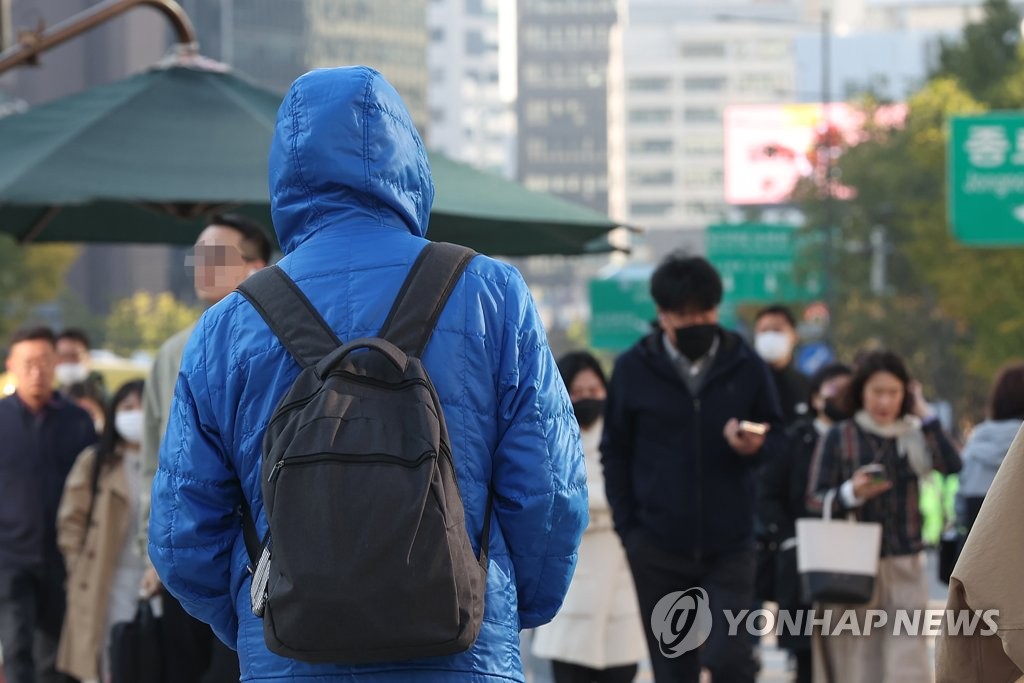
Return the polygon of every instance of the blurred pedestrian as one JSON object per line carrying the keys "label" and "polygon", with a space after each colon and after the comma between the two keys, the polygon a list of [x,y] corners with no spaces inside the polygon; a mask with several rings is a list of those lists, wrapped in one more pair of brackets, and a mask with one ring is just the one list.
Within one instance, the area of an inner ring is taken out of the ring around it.
{"label": "blurred pedestrian", "polygon": [[79,453],[97,440],[92,419],[85,411],[53,390],[56,361],[56,337],[50,328],[34,327],[14,333],[5,366],[17,384],[15,393],[0,400],[0,536],[0,642],[3,648],[3,665],[8,683],[56,683],[68,680],[55,667],[58,643],[65,611],[65,566],[57,545],[56,518],[64,483]]}
{"label": "blurred pedestrian", "polygon": [[808,378],[796,367],[794,355],[799,337],[795,317],[789,308],[779,303],[763,308],[757,312],[753,325],[755,350],[770,366],[782,409],[784,424],[788,427],[802,417],[815,417],[810,411],[809,403],[811,395]]}
{"label": "blurred pedestrian", "polygon": [[[755,568],[754,531],[754,489],[757,464],[777,454],[784,445],[781,410],[768,367],[739,336],[720,327],[717,320],[723,291],[720,275],[706,259],[675,253],[664,259],[652,275],[651,292],[658,311],[658,328],[619,357],[609,385],[601,452],[608,500],[632,570],[644,625],[649,625],[656,606],[667,594],[692,588],[705,589],[712,614],[724,619],[723,610],[744,611],[753,605]],[[659,683],[697,681],[704,665],[717,683],[753,682],[758,667],[747,632],[729,637],[725,628],[713,628],[702,650],[667,653],[652,629],[645,628],[655,677]]]}
{"label": "blurred pedestrian", "polygon": [[[798,336],[795,317],[789,308],[779,303],[758,310],[754,322],[754,347],[760,357],[769,365],[782,410],[784,429],[789,429],[800,420],[814,417],[809,414],[810,391],[807,377],[796,368],[794,357]],[[776,573],[779,562],[777,540],[767,528],[766,522],[758,513],[755,517],[755,533],[757,553],[757,570],[755,586],[756,599],[752,606],[752,610],[760,609],[764,601],[777,601],[775,590],[778,581]],[[765,462],[757,476],[757,489],[755,493],[755,510],[760,510],[763,484]],[[759,639],[755,634],[750,634],[755,643]]]}
{"label": "blurred pedestrian", "polygon": [[[322,348],[310,333],[285,345],[241,294],[232,294],[204,314],[185,348],[154,485],[149,541],[150,555],[165,584],[193,614],[210,623],[220,638],[240,651],[243,678],[282,683],[298,680],[505,683],[522,680],[518,632],[550,621],[563,601],[575,563],[577,546],[586,524],[586,479],[578,428],[527,285],[513,267],[478,254],[468,262],[433,324],[417,324],[417,331],[434,330],[420,358],[437,393],[449,436],[463,514],[457,518],[474,553],[486,558],[485,615],[470,649],[450,655],[369,664],[312,662],[273,654],[250,601],[251,581],[239,509],[252,511],[258,537],[265,537],[271,512],[264,506],[261,444],[276,406],[302,369],[291,352],[299,342]],[[284,256],[274,277],[303,295],[304,316],[321,315],[320,334],[350,341],[379,334],[407,276],[429,241],[425,238],[434,191],[427,152],[399,94],[379,73],[364,66],[314,70],[294,82],[280,109],[270,153],[271,210]],[[354,614],[340,614],[323,632],[324,641],[337,642],[340,634],[366,628]],[[354,547],[350,558],[339,561],[338,569],[372,582],[359,565],[375,561]],[[316,560],[317,537],[292,546],[297,562]],[[367,534],[386,534],[389,521],[380,517],[360,521]],[[268,614],[279,595],[288,604],[288,588],[270,585]],[[399,543],[407,543],[417,532],[402,526]],[[394,510],[403,520],[411,499]],[[274,559],[282,556],[283,543],[274,543]],[[434,624],[428,620],[422,628],[435,638]],[[395,497],[395,492],[371,491],[367,495]],[[335,522],[359,530],[351,518]],[[404,640],[383,647],[412,644]]]}
{"label": "blurred pedestrian", "polygon": [[[889,351],[874,351],[864,355],[857,364],[846,394],[846,409],[854,418],[838,423],[822,441],[815,456],[810,479],[808,506],[814,514],[821,514],[826,492],[834,492],[833,518],[853,514],[859,520],[882,524],[880,559],[871,602],[856,607],[839,605],[823,606],[839,615],[844,608],[856,609],[859,624],[866,623],[866,610],[884,610],[891,625],[896,622],[896,610],[922,610],[927,607],[929,582],[925,572],[918,480],[936,470],[943,474],[957,473],[962,465],[957,451],[923,396],[920,384],[912,380],[901,357]],[[863,635],[847,632],[817,639],[822,657],[815,659],[816,679],[836,683],[908,683],[931,681],[927,639],[906,634],[894,635],[880,628]]]}
{"label": "blurred pedestrian", "polygon": [[142,381],[138,380],[121,385],[111,400],[105,427],[98,444],[85,450],[78,458],[66,482],[58,517],[58,543],[69,571],[67,607],[57,660],[57,668],[82,681],[109,680],[110,668],[108,657],[110,630],[114,623],[133,620],[139,595],[139,586],[146,564],[136,544],[141,483]]}
{"label": "blurred pedestrian", "polygon": [[[768,538],[778,547],[775,594],[779,610],[809,610],[812,606],[803,602],[796,558],[796,519],[809,516],[805,505],[811,466],[819,441],[845,414],[839,403],[852,376],[850,368],[840,363],[833,363],[822,368],[811,378],[810,387],[813,419],[798,420],[787,431],[787,447],[779,456],[765,465],[760,510]],[[809,635],[795,634],[785,630],[779,635],[779,646],[792,654],[796,662],[795,682],[812,683],[811,639]]]}
{"label": "blurred pedestrian", "polygon": [[[194,287],[198,298],[207,307],[215,305],[233,291],[246,277],[269,265],[272,247],[266,230],[258,223],[237,214],[216,215],[196,239],[192,258]],[[159,447],[167,426],[183,351],[195,328],[191,325],[169,338],[157,352],[145,386],[143,402],[144,424],[141,454],[143,482],[140,510],[140,544],[144,556],[148,558],[146,538],[150,509],[150,489],[158,464]],[[237,655],[217,639],[207,625],[191,618],[172,595],[164,595],[165,619],[181,639],[183,652],[170,663],[182,669],[172,676],[198,680],[202,683],[219,683],[237,680],[239,675]],[[142,595],[153,596],[163,590],[156,572],[150,565],[142,578]],[[192,638],[184,637],[190,630]]]}
{"label": "blurred pedestrian", "polygon": [[59,389],[66,392],[72,385],[83,383],[88,385],[90,394],[100,398],[101,413],[107,397],[103,376],[91,368],[91,342],[86,332],[78,328],[67,328],[56,336],[57,363],[55,374]]}
{"label": "blurred pedestrian", "polygon": [[988,403],[986,419],[972,430],[962,451],[963,466],[957,498],[957,513],[959,525],[966,536],[973,526],[982,503],[1009,448],[1024,422],[1024,363],[1017,362],[1005,366],[1000,370],[992,386]]}
{"label": "blurred pedestrian", "polygon": [[599,446],[603,427],[603,414],[607,388],[604,372],[596,358],[588,352],[568,353],[559,360],[558,369],[569,393],[580,428],[586,462],[590,520],[579,549],[576,571],[561,609],[551,622],[537,629],[533,641],[533,655],[551,660],[555,683],[628,683],[634,679],[640,662],[646,658],[646,643],[630,569],[620,541],[614,531],[600,460]]}

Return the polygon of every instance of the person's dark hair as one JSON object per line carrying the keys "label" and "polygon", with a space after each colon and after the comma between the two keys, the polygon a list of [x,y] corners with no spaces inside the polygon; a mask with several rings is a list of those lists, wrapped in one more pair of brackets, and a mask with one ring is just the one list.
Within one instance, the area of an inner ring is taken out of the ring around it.
{"label": "person's dark hair", "polygon": [[94,382],[78,382],[68,386],[64,393],[70,398],[77,400],[84,400],[82,399],[92,400],[98,405],[104,408],[104,412],[106,412],[103,399]]}
{"label": "person's dark hair", "polygon": [[988,412],[990,420],[1024,419],[1024,363],[1019,361],[1002,366],[993,385],[989,399]]}
{"label": "person's dark hair", "polygon": [[797,322],[791,310],[783,304],[772,304],[759,310],[755,316],[754,321],[755,326],[763,317],[771,315],[776,315],[785,319],[789,326],[796,330],[797,326]]}
{"label": "person's dark hair", "polygon": [[211,219],[209,224],[232,228],[242,235],[246,251],[243,255],[247,261],[261,260],[265,263],[269,264],[271,256],[272,246],[266,231],[258,222],[238,214],[218,214]]}
{"label": "person's dark hair", "polygon": [[651,279],[650,288],[652,297],[659,308],[666,311],[685,312],[705,312],[716,308],[721,302],[723,294],[723,285],[718,272],[710,262],[701,257],[688,255],[682,252],[675,252],[666,257],[655,270]]}
{"label": "person's dark hair", "polygon": [[60,341],[66,339],[78,342],[82,344],[88,349],[92,348],[89,338],[85,331],[79,328],[67,328],[60,332],[56,337],[56,341]]}
{"label": "person's dark hair", "polygon": [[18,329],[12,336],[9,344],[9,348],[13,348],[16,344],[28,341],[46,341],[55,347],[56,343],[56,336],[51,328],[44,326],[35,326]]}
{"label": "person's dark hair", "polygon": [[571,388],[572,382],[578,374],[585,370],[591,370],[596,373],[603,385],[607,387],[606,376],[597,359],[587,351],[574,351],[564,355],[558,360],[557,367],[567,390]]}
{"label": "person's dark hair", "polygon": [[827,382],[838,377],[849,376],[852,374],[851,368],[843,363],[833,362],[822,367],[811,376],[810,383],[810,393],[813,395],[820,393],[823,385]]}
{"label": "person's dark hair", "polygon": [[903,403],[899,415],[903,416],[912,413],[914,405],[914,397],[910,389],[911,377],[904,362],[900,356],[893,352],[885,350],[875,350],[859,355],[843,402],[843,406],[848,414],[853,415],[864,407],[864,394],[865,386],[874,375],[881,372],[887,372],[897,377],[903,385],[904,391]]}
{"label": "person's dark hair", "polygon": [[143,380],[134,380],[125,383],[117,390],[105,408],[104,427],[96,447],[96,452],[91,473],[90,490],[90,503],[86,518],[87,526],[92,520],[100,476],[105,463],[113,456],[123,439],[116,429],[115,422],[116,410],[119,404],[132,395],[142,396],[144,384]]}

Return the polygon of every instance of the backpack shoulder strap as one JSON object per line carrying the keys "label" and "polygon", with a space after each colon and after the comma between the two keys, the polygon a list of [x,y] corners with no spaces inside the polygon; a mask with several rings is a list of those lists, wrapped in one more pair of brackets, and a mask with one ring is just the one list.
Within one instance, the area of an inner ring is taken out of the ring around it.
{"label": "backpack shoulder strap", "polygon": [[275,265],[253,274],[239,285],[237,289],[252,305],[299,365],[304,368],[314,365],[343,344],[294,282],[280,267]]}
{"label": "backpack shoulder strap", "polygon": [[379,336],[386,339],[414,357],[421,357],[447,301],[468,264],[476,256],[476,252],[466,247],[448,243],[429,243],[422,251],[410,271],[382,328]]}

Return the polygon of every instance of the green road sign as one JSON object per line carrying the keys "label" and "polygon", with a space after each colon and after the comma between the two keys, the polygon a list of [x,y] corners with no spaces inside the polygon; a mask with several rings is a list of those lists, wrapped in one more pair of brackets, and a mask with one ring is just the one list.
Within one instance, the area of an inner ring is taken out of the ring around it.
{"label": "green road sign", "polygon": [[978,246],[1000,246],[1024,244],[1024,113],[997,113],[989,115],[951,118],[947,155],[947,199],[948,219],[953,235],[962,243]]}
{"label": "green road sign", "polygon": [[649,331],[651,322],[656,318],[655,306],[649,292],[649,271],[637,277],[591,280],[590,285],[591,319],[590,324],[590,343],[593,348],[612,351],[620,351],[629,347]]}
{"label": "green road sign", "polygon": [[807,240],[796,227],[766,224],[722,224],[709,226],[706,235],[707,259],[718,269],[723,281],[726,303],[761,303],[805,301],[821,295],[821,277],[816,274],[806,275],[796,267],[802,247]]}

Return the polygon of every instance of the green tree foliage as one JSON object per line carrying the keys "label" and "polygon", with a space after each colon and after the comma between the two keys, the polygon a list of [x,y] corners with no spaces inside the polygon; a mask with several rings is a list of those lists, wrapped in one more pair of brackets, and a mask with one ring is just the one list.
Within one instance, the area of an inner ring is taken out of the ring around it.
{"label": "green tree foliage", "polygon": [[[988,0],[982,21],[966,27],[961,40],[943,45],[938,73],[910,100],[906,126],[895,131],[868,126],[863,142],[845,151],[836,164],[842,182],[856,190],[856,197],[839,203],[833,234],[837,255],[833,262],[838,294],[834,339],[846,358],[858,348],[883,345],[903,353],[933,393],[953,402],[960,414],[980,420],[989,383],[1001,364],[1024,354],[1024,249],[982,249],[963,247],[951,237],[946,214],[946,173],[947,121],[951,115],[980,113],[992,108],[1024,108],[1024,57],[1018,52],[1020,17],[1002,0]],[[886,293],[870,291],[870,251],[865,248],[875,227],[884,226],[889,244]],[[820,195],[812,182],[798,186],[797,195],[806,208],[812,229],[826,223]]]}
{"label": "green tree foliage", "polygon": [[197,307],[191,307],[178,301],[169,293],[154,295],[147,292],[139,292],[116,303],[106,323],[106,344],[109,349],[119,354],[127,356],[137,351],[155,352],[166,340],[198,319],[202,311]]}
{"label": "green tree foliage", "polygon": [[20,246],[7,236],[0,234],[0,346],[4,345],[14,330],[30,321],[34,310],[41,304],[53,300],[64,285],[66,274],[78,256],[78,248],[68,245]]}

